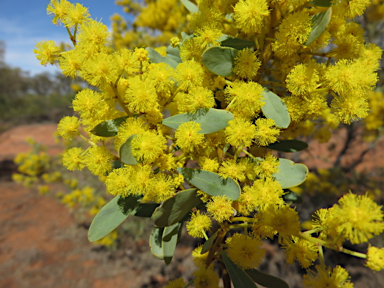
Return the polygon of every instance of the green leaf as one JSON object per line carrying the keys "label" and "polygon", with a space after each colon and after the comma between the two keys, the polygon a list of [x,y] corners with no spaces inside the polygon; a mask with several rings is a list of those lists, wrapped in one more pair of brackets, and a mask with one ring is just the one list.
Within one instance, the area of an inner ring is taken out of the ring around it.
{"label": "green leaf", "polygon": [[127,139],[125,143],[120,146],[119,155],[122,162],[128,165],[135,165],[139,163],[133,155],[132,152],[131,143],[134,137],[136,137],[136,134],[132,135]]}
{"label": "green leaf", "polygon": [[167,58],[169,58],[177,62],[178,63],[182,63],[182,61],[180,57],[180,49],[177,47],[168,46],[166,50],[167,56]]}
{"label": "green leaf", "polygon": [[232,282],[234,286],[234,288],[253,288],[251,287],[257,288],[257,286],[248,274],[242,269],[238,266],[229,258],[225,252],[222,252],[221,254],[230,277]]}
{"label": "green leaf", "polygon": [[298,140],[281,140],[277,142],[269,145],[265,147],[270,149],[285,152],[296,152],[301,151],[307,148],[308,146],[309,145],[305,142]]}
{"label": "green leaf", "polygon": [[242,39],[237,38],[227,35],[223,34],[220,39],[219,41],[221,44],[221,46],[230,47],[240,50],[247,48],[252,48],[255,46],[255,42],[253,41]]}
{"label": "green leaf", "polygon": [[110,120],[107,120],[99,124],[91,130],[91,133],[97,136],[106,137],[112,137],[117,135],[119,127],[128,117],[129,116],[124,116],[126,117],[121,117]]}
{"label": "green leaf", "polygon": [[332,0],[314,0],[309,4],[316,6],[326,7],[330,7],[332,3]]}
{"label": "green leaf", "polygon": [[172,225],[164,228],[164,229],[162,237],[162,247],[164,260],[167,265],[171,262],[175,251],[177,242],[179,237],[179,233],[181,229],[182,225],[182,223],[176,223]]}
{"label": "green leaf", "polygon": [[329,8],[327,11],[318,13],[313,16],[312,19],[312,29],[307,40],[305,44],[307,46],[311,45],[318,37],[320,37],[325,30],[331,19],[332,13],[332,8]]}
{"label": "green leaf", "polygon": [[282,158],[279,158],[280,165],[279,166],[279,171],[273,175],[278,182],[280,182],[282,189],[286,189],[288,188],[297,186],[304,182],[307,176],[308,172],[308,168],[303,164],[297,164],[290,160]]}
{"label": "green leaf", "polygon": [[139,217],[151,218],[155,210],[160,204],[156,203],[139,203],[135,208],[133,212],[132,211],[132,215]]}
{"label": "green leaf", "polygon": [[267,118],[272,119],[275,121],[275,125],[280,128],[286,128],[289,126],[290,122],[290,116],[288,112],[287,106],[285,104],[281,99],[281,98],[272,92],[265,88],[264,89],[263,93],[264,99],[262,100],[266,103],[261,108],[263,113]]}
{"label": "green leaf", "polygon": [[148,48],[144,48],[148,51],[148,55],[150,62],[155,63],[165,63],[169,65],[170,67],[175,68],[176,68],[179,63],[172,59],[167,57],[165,57],[158,53],[157,51],[150,47],[146,47]]}
{"label": "green leaf", "polygon": [[245,271],[246,273],[252,280],[261,285],[268,288],[289,288],[289,286],[286,282],[281,279],[276,277],[259,271],[260,270],[254,269],[246,269]]}
{"label": "green leaf", "polygon": [[162,260],[164,259],[164,256],[162,248],[162,239],[164,228],[165,227],[154,227],[152,231],[151,232],[149,239],[149,245],[151,249],[151,253],[156,257]]}
{"label": "green leaf", "polygon": [[234,60],[238,51],[236,49],[228,47],[219,47],[215,46],[209,48],[203,53],[202,57],[202,61],[206,68],[213,73],[218,75],[225,76],[230,76],[234,75],[232,71],[233,67]]}
{"label": "green leaf", "polygon": [[163,227],[170,226],[182,220],[184,216],[188,214],[194,207],[198,206],[202,202],[197,193],[197,189],[187,189],[176,194],[175,196],[168,199],[156,210],[152,217],[156,226]]}
{"label": "green leaf", "polygon": [[197,6],[193,3],[187,0],[181,0],[182,3],[189,12],[193,14],[194,13],[198,12],[199,10],[198,6]]}
{"label": "green leaf", "polygon": [[218,231],[216,231],[204,244],[202,248],[201,254],[204,254],[209,251],[212,247],[218,235]]}
{"label": "green leaf", "polygon": [[121,224],[131,213],[141,200],[143,196],[131,195],[123,199],[120,195],[115,197],[100,210],[93,220],[89,229],[88,233],[88,237],[89,241],[94,242],[101,239],[107,235]]}
{"label": "green leaf", "polygon": [[286,203],[301,204],[303,203],[303,199],[296,193],[290,190],[288,190],[287,193],[282,196],[283,199]]}
{"label": "green leaf", "polygon": [[215,173],[201,169],[183,168],[177,168],[176,170],[183,175],[186,180],[197,188],[212,196],[226,196],[232,200],[236,200],[239,198],[241,190],[237,182],[235,182],[232,178],[228,177],[225,179],[219,175]]}
{"label": "green leaf", "polygon": [[212,109],[214,108],[206,109],[202,108],[202,109],[197,110],[193,113],[184,113],[169,117],[163,120],[161,123],[169,127],[176,129],[182,124],[186,122],[193,121],[200,124],[202,130],[198,133],[205,134],[209,134],[223,129],[228,126],[228,121],[235,119],[231,112],[221,109]]}

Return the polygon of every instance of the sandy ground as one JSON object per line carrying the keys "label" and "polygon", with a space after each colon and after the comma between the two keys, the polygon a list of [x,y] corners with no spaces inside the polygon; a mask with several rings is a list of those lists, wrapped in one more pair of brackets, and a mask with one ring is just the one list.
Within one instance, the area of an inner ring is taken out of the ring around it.
{"label": "sandy ground", "polygon": [[[24,141],[28,135],[48,147],[48,152],[52,155],[60,153],[60,146],[56,144],[52,135],[57,127],[52,124],[20,126],[0,135],[0,288],[29,288],[33,287],[46,288],[65,288],[70,287],[89,288],[108,288],[119,287],[123,288],[164,287],[168,274],[176,277],[192,274],[193,266],[190,256],[191,248],[179,244],[174,260],[168,267],[150,254],[147,240],[136,242],[131,239],[123,239],[122,249],[112,252],[96,247],[87,241],[87,230],[80,226],[67,209],[56,200],[48,196],[40,196],[36,191],[28,189],[10,181],[11,172],[15,167],[11,160],[18,152],[27,152],[29,147]],[[296,284],[301,278],[296,269],[284,264],[283,255],[273,245],[267,246],[267,256],[262,265],[274,274],[282,274],[292,288],[301,286]],[[382,272],[374,274],[367,269],[361,266],[362,260],[339,257],[353,275],[356,288],[382,287],[384,276]],[[381,151],[372,153],[371,165],[375,166],[383,163],[381,159],[382,155]]]}

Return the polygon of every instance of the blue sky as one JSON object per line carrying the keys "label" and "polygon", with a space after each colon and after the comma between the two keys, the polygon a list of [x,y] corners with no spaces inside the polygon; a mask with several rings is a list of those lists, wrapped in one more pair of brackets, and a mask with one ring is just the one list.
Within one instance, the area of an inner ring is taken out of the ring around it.
{"label": "blue sky", "polygon": [[[18,67],[33,74],[43,72],[53,72],[59,70],[53,66],[48,65],[45,67],[39,64],[39,62],[35,57],[32,50],[38,41],[45,40],[53,40],[57,43],[64,42],[70,43],[66,30],[64,26],[57,26],[52,23],[52,17],[47,15],[46,8],[50,1],[46,0],[0,0],[0,39],[6,42],[5,62],[12,67]],[[100,20],[110,28],[111,26],[110,16],[116,13],[124,15],[122,7],[115,5],[115,0],[81,0],[75,1],[69,0],[73,3],[79,3],[88,8],[92,18]]]}

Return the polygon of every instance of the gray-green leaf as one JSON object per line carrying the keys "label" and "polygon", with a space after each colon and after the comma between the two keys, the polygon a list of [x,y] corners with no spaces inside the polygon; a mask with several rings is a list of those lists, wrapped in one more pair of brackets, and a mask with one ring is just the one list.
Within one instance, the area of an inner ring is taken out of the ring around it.
{"label": "gray-green leaf", "polygon": [[88,233],[88,237],[89,241],[94,242],[101,239],[107,235],[121,224],[131,213],[141,200],[143,196],[131,195],[125,198],[118,196],[115,197],[100,210],[93,220],[89,229]]}
{"label": "gray-green leaf", "polygon": [[178,222],[170,226],[164,228],[163,234],[162,237],[162,247],[164,260],[167,265],[170,264],[171,261],[173,257],[175,251],[179,233],[181,229],[182,225],[183,224]]}
{"label": "gray-green leaf", "polygon": [[184,176],[185,180],[199,189],[212,196],[225,196],[232,200],[236,200],[240,197],[241,190],[237,182],[235,182],[232,178],[228,177],[225,179],[219,175],[215,173],[201,169],[183,168],[177,168],[176,170]]}
{"label": "gray-green leaf", "polygon": [[311,45],[318,37],[320,37],[325,30],[331,19],[332,13],[332,8],[330,7],[327,11],[318,13],[312,17],[312,29],[307,40],[305,44],[307,46]]}
{"label": "gray-green leaf", "polygon": [[219,42],[221,43],[222,47],[229,47],[234,48],[238,50],[241,50],[247,48],[252,48],[255,46],[255,42],[253,41],[237,38],[224,34],[223,34],[220,39]]}
{"label": "gray-green leaf", "polygon": [[228,47],[219,47],[215,46],[209,48],[203,53],[202,57],[202,61],[206,68],[213,73],[217,75],[226,76],[230,76],[234,75],[232,71],[233,70],[234,60],[238,51],[236,49]]}
{"label": "gray-green leaf", "polygon": [[282,128],[286,128],[289,126],[290,122],[290,116],[287,107],[283,101],[282,102],[281,98],[274,93],[265,88],[264,89],[263,94],[264,98],[263,100],[265,103],[262,107],[261,109],[263,113],[267,118],[272,119],[276,122],[275,123],[276,127]]}
{"label": "gray-green leaf", "polygon": [[193,3],[191,1],[185,0],[181,0],[181,1],[188,11],[192,14],[198,12],[199,10],[198,6],[197,6]]}
{"label": "gray-green leaf", "polygon": [[165,57],[158,53],[157,51],[150,47],[147,47],[146,50],[148,51],[148,55],[150,62],[155,63],[165,63],[169,65],[170,67],[175,68],[176,68],[179,63],[175,61],[175,60],[168,57]]}
{"label": "gray-green leaf", "polygon": [[124,116],[126,117],[121,117],[110,120],[103,121],[103,122],[94,127],[91,131],[91,133],[97,136],[106,137],[112,137],[117,135],[119,127],[128,117],[129,116]]}
{"label": "gray-green leaf", "polygon": [[131,143],[134,137],[136,137],[136,134],[135,134],[133,135],[132,135],[127,139],[125,143],[122,144],[119,151],[119,155],[122,162],[128,165],[136,165],[138,162],[134,156],[133,157]]}
{"label": "gray-green leaf", "polygon": [[172,128],[176,129],[182,124],[191,121],[193,121],[200,124],[202,130],[198,133],[205,134],[209,134],[223,129],[228,126],[228,121],[235,119],[231,112],[221,109],[212,109],[214,108],[206,109],[202,108],[202,109],[197,110],[193,113],[184,113],[180,114],[167,118],[162,121],[162,124]]}
{"label": "gray-green leaf", "polygon": [[257,286],[248,274],[242,269],[238,266],[229,258],[225,252],[222,252],[221,254],[230,277],[234,286],[234,288],[257,288]]}
{"label": "gray-green leaf", "polygon": [[245,271],[246,273],[252,280],[261,285],[268,288],[289,288],[289,286],[286,282],[281,279],[271,275],[262,272],[256,269],[246,269]]}
{"label": "gray-green leaf", "polygon": [[307,176],[308,172],[308,168],[303,164],[297,164],[290,160],[282,158],[279,158],[280,165],[279,166],[279,171],[273,175],[275,178],[280,184],[283,190],[288,188],[297,186],[304,182]]}

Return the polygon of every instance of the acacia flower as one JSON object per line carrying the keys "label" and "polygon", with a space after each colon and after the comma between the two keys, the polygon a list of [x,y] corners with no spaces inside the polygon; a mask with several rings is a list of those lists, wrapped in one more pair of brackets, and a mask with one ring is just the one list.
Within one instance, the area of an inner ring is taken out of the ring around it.
{"label": "acacia flower", "polygon": [[84,155],[82,155],[84,151],[82,148],[78,147],[73,147],[64,152],[62,158],[63,165],[69,170],[82,170],[85,166],[84,159]]}
{"label": "acacia flower", "polygon": [[348,273],[343,267],[337,266],[332,270],[329,268],[323,268],[320,266],[316,266],[317,272],[318,273],[310,272],[304,276],[303,283],[305,287],[312,288],[336,287],[339,288],[353,288],[353,284],[350,281],[350,277]]}
{"label": "acacia flower", "polygon": [[64,139],[66,140],[70,140],[78,136],[79,134],[79,130],[78,130],[81,124],[79,119],[77,117],[73,116],[66,116],[60,120],[57,130],[59,135]]}
{"label": "acacia flower", "polygon": [[200,211],[196,211],[196,213],[192,213],[191,218],[189,222],[188,221],[186,227],[189,235],[195,238],[204,238],[204,232],[208,230],[212,227],[212,222],[209,216],[205,214],[201,214]]}
{"label": "acacia flower", "polygon": [[246,235],[236,233],[231,237],[226,239],[226,244],[228,244],[228,248],[226,251],[233,262],[243,269],[250,269],[257,268],[260,264],[265,254],[265,250],[261,248],[263,243],[259,237],[253,237]]}
{"label": "acacia flower", "polygon": [[240,29],[246,33],[258,33],[261,29],[265,17],[269,15],[270,11],[268,9],[268,5],[267,1],[263,0],[240,0],[234,7],[234,16],[235,22]]}
{"label": "acacia flower", "polygon": [[366,266],[372,270],[375,271],[379,271],[383,269],[384,269],[384,248],[379,248],[371,246],[368,249],[367,256],[367,260],[365,266]]}
{"label": "acacia flower", "polygon": [[191,152],[194,148],[203,144],[204,138],[204,134],[198,133],[201,129],[201,127],[199,123],[193,121],[189,121],[189,122],[182,123],[177,129],[175,133],[176,141],[176,145],[180,147],[183,151],[187,152]]}

